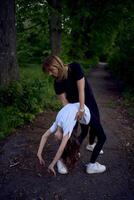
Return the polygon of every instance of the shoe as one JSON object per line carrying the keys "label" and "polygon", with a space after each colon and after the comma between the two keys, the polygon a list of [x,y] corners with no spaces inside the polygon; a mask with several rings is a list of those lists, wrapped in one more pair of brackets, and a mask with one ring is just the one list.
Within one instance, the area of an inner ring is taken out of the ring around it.
{"label": "shoe", "polygon": [[99,173],[104,173],[102,172],[106,171],[106,166],[104,165],[102,165],[97,162],[95,163],[89,163],[87,166],[86,171],[88,174]]}
{"label": "shoe", "polygon": [[[91,144],[93,145],[88,144],[86,147],[87,150],[92,151],[93,151],[94,147],[95,147],[96,143]],[[99,154],[103,154],[104,152],[102,149]]]}
{"label": "shoe", "polygon": [[60,160],[58,160],[57,163],[57,167],[58,173],[63,174],[67,174],[68,172],[68,171],[64,163]]}

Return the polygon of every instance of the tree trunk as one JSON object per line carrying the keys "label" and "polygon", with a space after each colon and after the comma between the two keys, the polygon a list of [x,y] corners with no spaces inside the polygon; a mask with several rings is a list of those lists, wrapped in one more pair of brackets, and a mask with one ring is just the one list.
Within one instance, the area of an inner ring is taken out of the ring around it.
{"label": "tree trunk", "polygon": [[60,55],[61,45],[61,18],[60,13],[61,9],[60,4],[58,0],[52,0],[50,1],[49,2],[51,7],[50,12],[49,24],[50,26],[50,38],[51,48],[52,54],[59,55]]}
{"label": "tree trunk", "polygon": [[18,80],[19,76],[19,72],[16,55],[16,37],[15,18],[15,0],[0,0],[0,85],[6,85],[10,83],[11,81]]}

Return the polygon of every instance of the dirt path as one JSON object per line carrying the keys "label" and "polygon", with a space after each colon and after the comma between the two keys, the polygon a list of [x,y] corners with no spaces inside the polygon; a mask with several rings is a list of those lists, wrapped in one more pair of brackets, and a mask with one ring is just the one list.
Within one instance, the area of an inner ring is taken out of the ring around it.
{"label": "dirt path", "polygon": [[[1,142],[0,157],[0,199],[3,200],[91,200],[134,200],[134,169],[133,167],[134,163],[133,152],[134,136],[133,132],[132,119],[128,119],[120,105],[119,94],[116,88],[116,85],[109,75],[104,69],[103,65],[99,65],[90,75],[89,80],[93,88],[100,109],[102,122],[107,136],[107,141],[104,147],[104,154],[98,158],[99,162],[107,166],[107,171],[102,174],[89,175],[85,173],[85,165],[89,160],[91,154],[85,150],[86,140],[84,142],[81,149],[81,159],[75,169],[67,175],[61,175],[57,174],[56,178],[51,176],[47,172],[46,168],[42,169],[39,165],[36,158],[36,153],[40,138],[43,132],[49,127],[55,116],[55,112],[45,112],[39,115],[33,124],[29,124],[18,130],[17,130],[15,134],[11,136],[6,140]],[[52,139],[47,145],[47,150],[45,154],[46,167],[51,160],[57,146]]]}

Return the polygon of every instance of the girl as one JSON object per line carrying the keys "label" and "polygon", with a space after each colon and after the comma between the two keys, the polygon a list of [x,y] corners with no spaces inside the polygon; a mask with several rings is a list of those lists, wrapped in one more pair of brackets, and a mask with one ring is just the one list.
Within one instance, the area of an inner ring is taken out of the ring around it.
{"label": "girl", "polygon": [[[61,140],[61,142],[58,150],[54,158],[50,164],[48,168],[55,176],[56,174],[54,167],[57,162],[57,164],[58,172],[62,174],[66,174],[68,173],[68,169],[73,167],[78,158],[79,146],[80,146],[78,141],[74,136],[70,138],[71,135],[74,127],[77,121],[76,116],[79,110],[80,104],[78,103],[69,103],[62,108],[57,115],[56,120],[53,124],[42,136],[37,155],[39,159],[41,165],[45,165],[45,162],[42,157],[42,152],[46,142],[48,138],[51,134],[54,134],[57,139]],[[90,112],[86,105],[84,105],[84,112],[83,116],[79,122],[83,124],[88,124],[90,120]]]}

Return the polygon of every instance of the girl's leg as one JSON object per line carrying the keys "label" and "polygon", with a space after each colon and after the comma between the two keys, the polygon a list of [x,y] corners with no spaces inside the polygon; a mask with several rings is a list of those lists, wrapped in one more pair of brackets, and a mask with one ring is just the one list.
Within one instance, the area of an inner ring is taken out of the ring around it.
{"label": "girl's leg", "polygon": [[[67,174],[68,172],[67,168],[66,167],[62,158],[62,155],[61,157],[57,162],[57,167],[58,173],[63,174]],[[58,126],[56,133],[55,131],[55,136],[57,140],[62,140],[63,135],[61,127]]]}
{"label": "girl's leg", "polygon": [[96,121],[94,117],[94,120],[92,116],[91,124],[91,128],[92,127],[94,131],[96,136],[97,136],[97,143],[94,148],[93,150],[89,164],[87,165],[86,172],[89,174],[97,173],[101,173],[105,171],[106,170],[106,166],[104,165],[102,165],[97,162],[96,161],[97,158],[99,154],[106,139],[106,137],[102,127],[99,121]]}
{"label": "girl's leg", "polygon": [[84,140],[88,133],[89,127],[89,123],[88,125],[80,124],[81,128],[81,132],[78,138],[78,139],[80,143],[81,145],[83,141]]}
{"label": "girl's leg", "polygon": [[[95,142],[96,132],[96,131],[93,127],[92,129],[91,123],[91,121],[88,125],[80,124],[81,128],[81,133],[79,137],[79,140],[80,144],[81,144],[87,135],[89,131],[89,125],[90,127],[89,140],[89,144],[91,145]],[[95,116],[93,112],[91,112],[91,120],[93,117],[95,121],[99,123],[100,123],[100,119],[99,112],[97,109],[96,114]]]}

